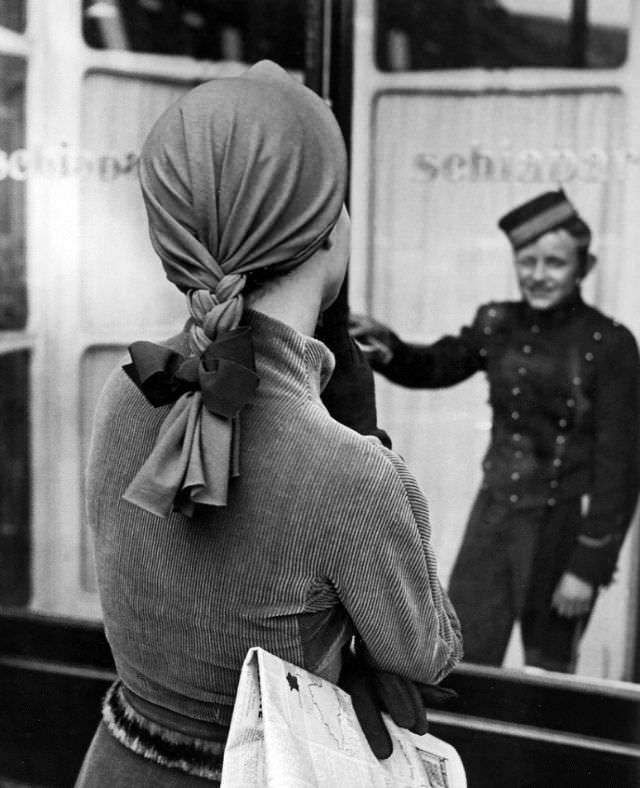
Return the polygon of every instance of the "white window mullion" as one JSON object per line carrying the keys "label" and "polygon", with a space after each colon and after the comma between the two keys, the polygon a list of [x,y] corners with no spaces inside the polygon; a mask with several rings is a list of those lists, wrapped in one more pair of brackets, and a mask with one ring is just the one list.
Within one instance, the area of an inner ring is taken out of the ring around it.
{"label": "white window mullion", "polygon": [[[31,289],[32,328],[36,336],[32,372],[33,400],[32,405],[33,493],[32,608],[43,612],[98,616],[96,597],[80,593],[81,479],[78,370],[81,351],[77,337],[79,307],[78,298],[81,264],[78,253],[79,213],[78,178],[34,171],[29,180],[27,242]],[[28,84],[28,147],[32,152],[65,144],[73,149],[79,147],[83,70],[80,0],[68,0],[64,3],[31,0],[28,32],[32,45]]]}

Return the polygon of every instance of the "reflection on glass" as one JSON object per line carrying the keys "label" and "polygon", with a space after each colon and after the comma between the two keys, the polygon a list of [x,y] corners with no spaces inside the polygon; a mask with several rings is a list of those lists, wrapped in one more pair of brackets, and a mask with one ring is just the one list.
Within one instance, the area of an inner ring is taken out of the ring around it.
{"label": "reflection on glass", "polygon": [[10,155],[23,148],[25,135],[24,106],[25,64],[21,59],[0,55],[0,330],[17,330],[25,327],[27,316],[25,270],[25,248],[24,235],[25,217],[24,198],[25,194],[24,173],[13,167],[15,156]]}
{"label": "reflection on glass", "polygon": [[0,355],[0,411],[3,415],[3,425],[0,443],[0,605],[25,605],[29,602],[30,590],[29,557],[30,553],[29,493],[30,489],[29,422],[29,351],[19,351]]}
{"label": "reflection on glass", "polygon": [[[158,261],[148,241],[147,224],[137,179],[135,163],[142,144],[156,118],[185,92],[185,83],[93,72],[86,75],[83,84],[81,128],[83,150],[100,152],[109,151],[91,174],[80,180],[80,255],[83,262],[83,275],[81,283],[81,322],[90,331],[116,331],[119,327],[130,326],[133,335],[145,326],[165,326],[167,320],[182,321],[184,313],[184,297],[157,274]],[[138,294],[141,288],[149,294],[149,307],[145,313],[142,327]],[[134,275],[129,261],[133,259],[137,260]],[[124,281],[135,282],[135,286],[121,287]]]}
{"label": "reflection on glass", "polygon": [[6,27],[17,32],[23,32],[26,24],[26,19],[25,4],[24,0],[0,0],[0,26]]}
{"label": "reflection on glass", "polygon": [[[412,92],[403,91],[402,84],[375,99],[371,161],[375,162],[370,231],[371,254],[367,255],[370,315],[386,323],[408,341],[431,343],[444,334],[457,336],[461,326],[471,323],[480,304],[516,300],[517,287],[508,246],[495,224],[501,213],[536,193],[556,189],[553,154],[559,144],[578,162],[586,161],[583,152],[625,150],[626,96],[618,92],[587,89],[455,93],[431,90],[432,81],[412,80]],[[481,461],[490,440],[491,419],[485,378],[475,374],[459,386],[423,391],[398,386],[379,375],[376,387],[379,419],[427,494],[434,521],[433,540],[444,584],[448,587],[473,498],[482,480]],[[567,192],[590,222],[600,261],[585,282],[585,300],[622,319],[626,287],[620,285],[637,269],[623,254],[625,184],[605,167],[596,186],[578,165],[574,174],[564,179]],[[635,675],[634,639],[636,630],[638,525],[629,530],[613,584],[601,592],[581,645],[577,673],[582,676],[627,680]],[[497,151],[507,151],[506,140],[513,151],[530,151],[540,167],[538,179],[520,179],[517,170],[499,171]],[[519,632],[505,666],[515,668],[525,664]],[[430,165],[422,178],[415,176],[423,152]],[[520,421],[523,411],[517,407],[506,411],[507,420]],[[537,341],[516,347],[519,354],[530,344],[533,360],[538,358]],[[620,404],[604,410],[615,417]],[[588,348],[598,364],[604,356]],[[606,364],[613,364],[615,354],[606,354]],[[606,495],[611,504],[617,496]]]}
{"label": "reflection on glass", "polygon": [[304,54],[304,17],[305,3],[298,0],[185,0],[179,3],[168,0],[83,0],[83,34],[87,43],[94,48],[123,49],[139,52],[192,56],[199,59],[253,62],[265,58],[275,59],[285,68],[302,70]]}
{"label": "reflection on glass", "polygon": [[461,0],[378,0],[377,59],[379,68],[388,71],[432,69],[542,67],[571,68],[616,68],[626,60],[630,11],[630,0],[613,0],[607,3],[591,3],[586,0],[482,0],[473,3]]}

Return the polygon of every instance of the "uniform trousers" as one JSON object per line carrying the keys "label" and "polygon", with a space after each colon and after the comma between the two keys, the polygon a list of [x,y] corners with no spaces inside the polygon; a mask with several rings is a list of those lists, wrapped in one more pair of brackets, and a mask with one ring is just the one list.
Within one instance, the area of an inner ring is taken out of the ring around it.
{"label": "uniform trousers", "polygon": [[578,644],[590,614],[574,618],[561,617],[551,607],[552,596],[566,567],[580,529],[581,514],[580,497],[554,505],[530,509],[517,509],[495,499],[489,490],[481,490],[472,508],[464,538],[451,575],[449,593],[462,625],[465,659],[470,662],[498,666],[502,664],[515,620],[520,622],[526,665],[571,673],[575,668]]}

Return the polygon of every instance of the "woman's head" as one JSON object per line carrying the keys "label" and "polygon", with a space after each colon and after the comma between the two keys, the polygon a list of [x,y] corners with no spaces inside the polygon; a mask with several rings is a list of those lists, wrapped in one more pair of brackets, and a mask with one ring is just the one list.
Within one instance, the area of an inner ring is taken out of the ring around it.
{"label": "woman's head", "polygon": [[279,276],[272,276],[266,280],[253,281],[254,273],[250,274],[246,294],[246,304],[255,310],[269,315],[307,335],[313,335],[316,330],[319,315],[336,300],[346,273],[350,248],[350,220],[347,212],[344,208],[328,237],[310,258]]}
{"label": "woman's head", "polygon": [[214,338],[218,331],[236,327],[243,311],[242,295],[248,274],[254,273],[266,279],[297,266],[312,257],[331,233],[343,206],[347,172],[346,152],[340,130],[328,106],[317,96],[273,63],[262,61],[239,77],[214,80],[192,90],[164,113],[147,138],[140,158],[140,179],[148,216],[151,240],[170,280],[188,295],[190,310],[199,328],[200,345]]}

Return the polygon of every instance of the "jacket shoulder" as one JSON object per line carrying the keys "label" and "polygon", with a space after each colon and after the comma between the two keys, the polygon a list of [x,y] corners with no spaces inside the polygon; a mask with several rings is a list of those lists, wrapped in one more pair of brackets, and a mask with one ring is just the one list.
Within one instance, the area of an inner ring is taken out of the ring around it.
{"label": "jacket shoulder", "polygon": [[632,332],[623,324],[614,318],[605,314],[595,307],[587,305],[584,320],[588,338],[604,346],[614,346],[625,349],[629,352],[638,355],[636,340]]}
{"label": "jacket shoulder", "polygon": [[478,307],[474,320],[474,326],[481,329],[487,329],[487,332],[512,323],[516,316],[517,302],[507,301],[492,301]]}

